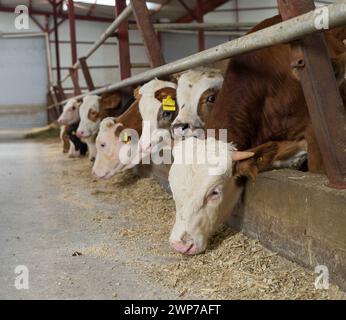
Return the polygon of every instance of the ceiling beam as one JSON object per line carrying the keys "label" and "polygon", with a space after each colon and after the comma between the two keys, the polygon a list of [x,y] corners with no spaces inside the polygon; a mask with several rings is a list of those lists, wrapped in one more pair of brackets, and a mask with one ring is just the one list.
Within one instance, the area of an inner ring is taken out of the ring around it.
{"label": "ceiling beam", "polygon": [[[76,14],[75,17],[76,20],[80,20],[93,21],[104,22],[111,23],[115,20],[111,18],[98,17],[92,16],[88,16]],[[51,12],[47,11],[31,10],[30,14],[33,15],[51,16],[54,14]],[[6,12],[13,13],[15,9],[14,7],[2,6],[0,4],[0,12]],[[57,17],[67,19],[69,14],[65,13],[57,13]]]}
{"label": "ceiling beam", "polygon": [[[209,0],[203,2],[203,15],[204,15],[212,11],[218,7],[231,0]],[[177,23],[188,23],[193,21],[194,19],[189,12],[188,14],[187,14],[176,20]],[[193,10],[195,16],[197,16],[196,11],[196,9]]]}

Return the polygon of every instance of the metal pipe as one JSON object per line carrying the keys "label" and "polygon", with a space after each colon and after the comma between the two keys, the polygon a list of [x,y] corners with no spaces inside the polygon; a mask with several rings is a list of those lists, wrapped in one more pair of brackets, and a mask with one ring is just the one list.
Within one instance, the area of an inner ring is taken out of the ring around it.
{"label": "metal pipe", "polygon": [[56,0],[53,0],[52,7],[53,5],[53,12],[54,30],[55,49],[56,58],[57,74],[57,83],[61,83],[60,61],[59,40],[58,26],[57,15],[57,5]]}
{"label": "metal pipe", "polygon": [[[195,22],[193,23],[158,23],[154,24],[154,28],[157,30],[196,30],[200,29],[209,30],[228,30],[245,29],[247,30],[255,26],[257,24],[251,23],[215,23],[203,22],[201,23]],[[130,29],[135,29],[138,28],[134,25],[130,25]]]}
{"label": "metal pipe", "polygon": [[[148,81],[156,77],[160,77],[172,74],[203,65],[253,51],[261,49],[282,43],[287,43],[317,32],[315,25],[316,15],[315,10],[308,13],[261,30],[204,51],[144,72],[119,82],[94,91],[88,94],[101,94],[106,92],[118,90],[124,87],[131,86]],[[329,27],[332,29],[346,24],[346,13],[345,6],[346,2],[345,0],[340,3],[336,3],[329,6]],[[83,98],[86,94],[75,97],[78,99]],[[66,100],[61,103],[66,103]]]}

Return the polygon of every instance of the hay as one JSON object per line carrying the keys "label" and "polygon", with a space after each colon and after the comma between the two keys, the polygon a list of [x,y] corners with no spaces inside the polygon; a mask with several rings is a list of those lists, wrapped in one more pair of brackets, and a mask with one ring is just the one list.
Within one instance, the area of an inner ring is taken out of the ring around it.
{"label": "hay", "polygon": [[[89,207],[95,205],[95,215],[87,220],[91,227],[94,224],[115,241],[126,257],[125,265],[147,278],[175,291],[180,298],[187,299],[193,297],[212,299],[346,299],[346,294],[333,285],[329,290],[315,290],[314,285],[315,276],[312,272],[285,259],[277,254],[266,249],[257,241],[249,238],[242,234],[223,226],[212,239],[205,254],[189,257],[174,253],[168,246],[168,240],[175,216],[175,206],[172,197],[164,191],[156,181],[150,178],[141,179],[130,171],[118,174],[109,181],[99,181],[92,178],[90,173],[91,165],[87,159],[75,160],[65,159],[58,150],[58,146],[51,147],[55,158],[54,167],[57,173],[57,181],[65,190],[66,199],[78,208]],[[102,259],[113,259],[115,255],[111,248],[96,243],[94,247],[80,249],[83,255],[94,255]],[[85,198],[77,200],[84,192]],[[68,172],[61,175],[62,168]]]}

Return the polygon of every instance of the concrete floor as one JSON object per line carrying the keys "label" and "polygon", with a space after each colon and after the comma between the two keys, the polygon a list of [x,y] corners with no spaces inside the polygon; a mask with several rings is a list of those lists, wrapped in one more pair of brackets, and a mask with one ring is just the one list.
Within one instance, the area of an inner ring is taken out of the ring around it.
{"label": "concrete floor", "polygon": [[[48,181],[51,179],[49,157],[45,157],[47,146],[34,142],[15,141],[6,143],[0,143],[0,247],[0,299],[136,299],[145,298],[149,299],[172,298],[178,298],[173,294],[157,284],[148,285],[143,277],[127,267],[121,250],[116,250],[117,256],[113,259],[98,259],[91,256],[71,256],[77,249],[90,242],[108,244],[101,231],[89,229],[82,225],[80,217],[74,210],[73,205],[66,203],[59,195],[62,191]],[[14,285],[16,275],[14,271],[17,265],[25,265],[29,271],[29,290],[17,290]],[[114,246],[113,242],[108,245]]]}

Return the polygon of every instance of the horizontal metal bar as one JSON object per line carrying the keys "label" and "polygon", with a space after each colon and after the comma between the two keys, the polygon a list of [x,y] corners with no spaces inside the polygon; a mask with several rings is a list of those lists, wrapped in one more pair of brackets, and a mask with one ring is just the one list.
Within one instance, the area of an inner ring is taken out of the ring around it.
{"label": "horizontal metal bar", "polygon": [[200,29],[207,30],[227,30],[244,29],[248,30],[250,28],[255,26],[255,24],[253,23],[204,23],[200,22],[202,23],[164,23],[154,24],[154,28],[157,30],[196,30]]}
{"label": "horizontal metal bar", "polygon": [[[144,72],[119,82],[102,88],[87,94],[101,94],[106,92],[118,90],[122,88],[139,84],[150,80],[156,77],[160,77],[172,74],[224,59],[282,43],[287,43],[320,31],[315,28],[316,12],[312,11],[308,13],[264,29],[244,36],[204,51],[167,64]],[[332,29],[346,24],[346,0],[328,6],[329,10],[329,27]],[[86,94],[75,97],[78,99],[83,98]],[[60,103],[65,103],[68,101],[64,101]]]}
{"label": "horizontal metal bar", "polygon": [[[114,68],[112,69],[119,68],[119,65],[102,65],[96,66],[96,65],[94,66],[88,66],[89,69],[107,69]],[[131,63],[131,68],[139,68],[137,69],[144,68],[148,68],[151,66],[147,63],[133,63],[132,65]],[[59,69],[64,70],[68,70],[71,68],[69,67],[62,67]],[[52,68],[55,70],[58,68],[54,67]]]}
{"label": "horizontal metal bar", "polygon": [[[203,33],[207,36],[236,36],[238,37],[243,35],[246,34],[246,31],[206,31]],[[198,31],[186,30],[170,30],[166,29],[164,30],[160,30],[161,33],[180,34],[196,35],[198,34]]]}
{"label": "horizontal metal bar", "polygon": [[[76,44],[85,45],[92,45],[96,42],[88,41],[76,41]],[[130,46],[144,46],[144,44],[142,43],[136,42],[132,42],[134,43],[129,43]],[[111,45],[116,46],[119,44],[116,42],[105,42],[101,45]],[[57,43],[61,44],[70,44],[70,41],[66,40],[62,40]],[[55,41],[51,40],[50,43],[55,43]]]}

